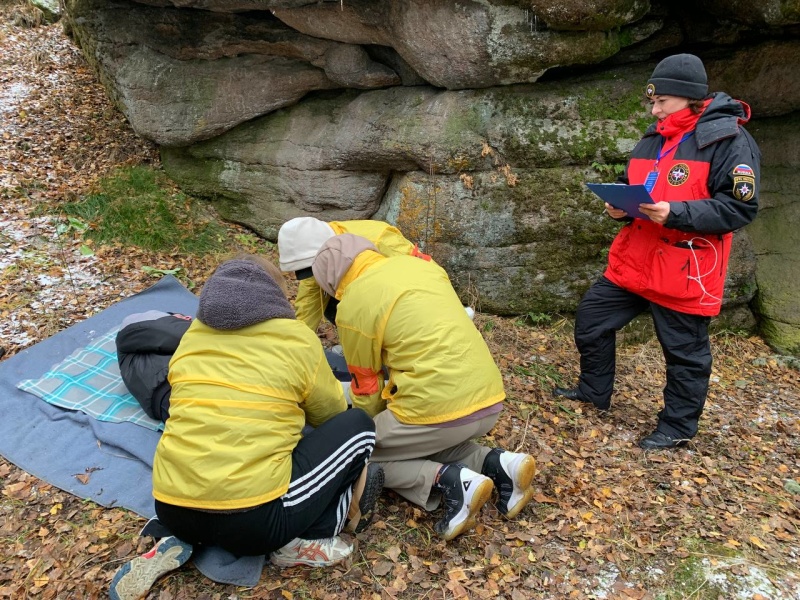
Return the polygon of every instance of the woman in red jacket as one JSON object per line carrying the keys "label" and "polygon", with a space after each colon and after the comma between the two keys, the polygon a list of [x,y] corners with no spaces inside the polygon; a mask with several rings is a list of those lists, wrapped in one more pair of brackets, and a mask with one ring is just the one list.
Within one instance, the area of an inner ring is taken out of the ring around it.
{"label": "woman in red jacket", "polygon": [[650,310],[667,365],[664,407],[659,413],[657,429],[638,443],[644,450],[680,446],[696,435],[707,393],[712,363],[708,330],[709,319],[720,312],[733,231],[750,223],[756,217],[761,154],[754,140],[742,126],[750,117],[750,106],[723,93],[707,94],[707,76],[700,58],[686,53],[667,57],[657,65],[645,89],[656,120],[632,152],[622,183],[645,185],[655,203],[638,206],[647,219],[633,218],[606,203],[606,211],[612,218],[627,221],[612,244],[605,275],[587,291],[578,308],[574,338],[580,354],[581,370],[578,387],[569,389],[555,388],[555,394],[590,403],[602,411],[610,407],[615,371],[615,333],[642,312]]}

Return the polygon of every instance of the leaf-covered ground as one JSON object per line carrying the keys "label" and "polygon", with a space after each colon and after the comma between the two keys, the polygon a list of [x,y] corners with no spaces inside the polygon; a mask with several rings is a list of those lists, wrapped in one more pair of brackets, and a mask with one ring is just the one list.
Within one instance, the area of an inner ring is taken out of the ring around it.
{"label": "leaf-covered ground", "polygon": [[[506,410],[487,443],[533,454],[539,464],[535,502],[513,522],[503,521],[492,506],[485,507],[478,529],[448,544],[438,540],[432,529],[434,518],[390,493],[383,494],[376,523],[358,537],[358,548],[350,562],[328,570],[266,568],[256,589],[239,589],[206,581],[190,564],[158,582],[150,599],[388,598],[595,598],[646,599],[709,598],[776,599],[800,598],[800,493],[800,375],[796,365],[776,355],[756,337],[715,335],[713,382],[699,436],[684,450],[644,454],[634,443],[653,429],[664,375],[660,350],[654,341],[622,345],[613,409],[606,414],[550,397],[552,384],[573,382],[578,368],[568,319],[541,326],[480,314],[475,318],[503,372],[509,397]],[[179,269],[185,281],[202,284],[219,258],[145,253],[131,248],[97,247],[86,253],[83,238],[50,215],[49,209],[91,191],[98,178],[120,164],[159,164],[156,149],[132,133],[60,26],[40,24],[35,10],[18,0],[0,3],[0,344],[6,358],[154,283],[146,268]],[[117,566],[151,544],[136,535],[144,520],[124,510],[104,508],[56,489],[0,458],[0,598],[102,598]],[[250,240],[248,248],[274,254],[273,248],[230,225],[231,239]],[[333,334],[329,329],[322,337],[329,344]]]}

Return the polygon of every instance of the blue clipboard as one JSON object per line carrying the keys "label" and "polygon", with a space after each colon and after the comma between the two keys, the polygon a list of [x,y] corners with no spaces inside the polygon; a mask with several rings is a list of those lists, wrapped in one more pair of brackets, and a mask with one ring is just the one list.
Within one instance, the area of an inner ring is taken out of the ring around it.
{"label": "blue clipboard", "polygon": [[628,216],[643,219],[650,219],[640,211],[638,205],[644,203],[655,204],[644,185],[631,185],[612,183],[586,183],[589,189],[603,200],[614,207],[625,211]]}

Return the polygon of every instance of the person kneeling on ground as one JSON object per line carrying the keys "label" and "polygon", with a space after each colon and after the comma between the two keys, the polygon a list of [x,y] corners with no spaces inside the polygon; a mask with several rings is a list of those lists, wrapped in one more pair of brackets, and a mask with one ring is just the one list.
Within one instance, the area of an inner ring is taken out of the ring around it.
{"label": "person kneeling on ground", "polygon": [[[362,408],[375,419],[377,441],[372,460],[384,468],[386,487],[431,512],[444,500],[444,516],[434,525],[437,532],[448,541],[474,526],[477,514],[490,497],[494,486],[499,491],[498,512],[511,519],[531,500],[535,461],[530,455],[489,448],[470,441],[489,432],[498,420],[505,394],[502,379],[487,346],[461,304],[444,270],[438,265],[408,256],[384,257],[368,239],[346,233],[327,240],[312,263],[313,276],[325,292],[339,301],[336,321],[340,340],[352,378],[350,392],[353,406]],[[389,377],[384,380],[384,365]]]}
{"label": "person kneeling on ground", "polygon": [[[156,450],[153,469],[153,491],[158,519],[173,535],[162,539],[152,551],[122,566],[109,587],[112,600],[126,600],[142,597],[158,577],[188,561],[194,545],[217,545],[237,556],[270,554],[271,563],[281,566],[327,566],[347,558],[354,548],[338,535],[344,530],[359,531],[367,525],[384,482],[380,466],[367,464],[375,444],[374,423],[362,409],[348,410],[342,387],[329,368],[319,340],[307,326],[296,320],[285,294],[285,283],[279,269],[261,257],[248,255],[220,264],[201,292],[197,317],[183,336],[169,366],[170,414]],[[300,435],[306,423],[316,428],[305,436]]]}
{"label": "person kneeling on ground", "polygon": [[423,253],[395,227],[383,221],[369,220],[336,221],[326,222],[313,217],[297,217],[285,222],[278,231],[279,266],[283,272],[294,272],[299,282],[295,303],[297,318],[316,331],[323,317],[334,324],[338,301],[322,291],[312,276],[311,267],[314,258],[321,247],[328,239],[336,235],[347,233],[364,237],[373,243],[381,254],[389,257],[396,256],[414,256],[430,262],[431,257]]}

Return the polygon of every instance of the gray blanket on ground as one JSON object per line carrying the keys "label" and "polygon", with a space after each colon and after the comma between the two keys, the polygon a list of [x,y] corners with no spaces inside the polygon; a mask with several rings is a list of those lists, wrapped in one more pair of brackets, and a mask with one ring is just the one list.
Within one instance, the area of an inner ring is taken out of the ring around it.
{"label": "gray blanket on ground", "polygon": [[[20,380],[38,378],[77,349],[88,345],[98,336],[121,323],[126,316],[151,310],[160,310],[195,315],[198,299],[172,276],[166,276],[149,289],[123,300],[81,323],[75,325],[35,345],[0,363],[0,455],[23,470],[65,491],[107,507],[123,507],[149,519],[155,514],[152,492],[152,460],[161,433],[130,423],[111,423],[98,421],[83,413],[56,407],[16,387]],[[193,555],[194,564],[204,575],[217,582],[252,587],[258,583],[264,563],[264,557],[236,557],[220,548],[198,548]]]}

